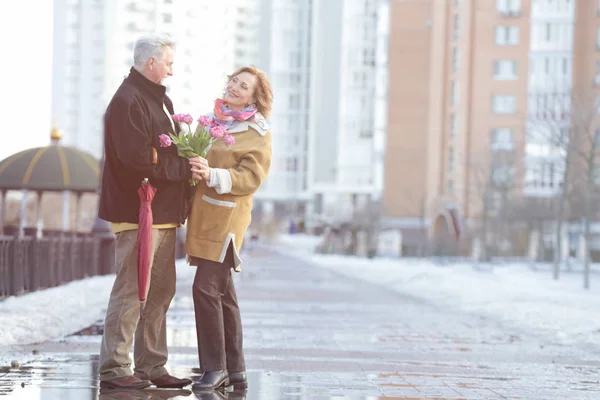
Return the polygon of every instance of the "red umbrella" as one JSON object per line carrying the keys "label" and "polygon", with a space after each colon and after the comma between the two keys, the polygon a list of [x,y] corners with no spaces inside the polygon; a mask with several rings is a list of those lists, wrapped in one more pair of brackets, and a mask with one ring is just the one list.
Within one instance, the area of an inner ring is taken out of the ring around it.
{"label": "red umbrella", "polygon": [[140,302],[140,320],[143,316],[143,310],[148,290],[150,271],[152,247],[152,230],[153,218],[151,204],[156,193],[157,189],[150,184],[147,178],[145,178],[138,190],[140,201],[137,246],[138,276],[138,294]]}

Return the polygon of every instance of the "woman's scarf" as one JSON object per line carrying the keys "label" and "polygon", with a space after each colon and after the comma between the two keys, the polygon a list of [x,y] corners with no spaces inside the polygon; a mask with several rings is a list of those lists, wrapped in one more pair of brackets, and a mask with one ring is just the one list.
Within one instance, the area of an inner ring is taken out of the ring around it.
{"label": "woman's scarf", "polygon": [[250,119],[254,116],[257,111],[256,107],[254,105],[250,105],[241,110],[233,110],[228,108],[225,101],[222,99],[216,99],[214,109],[214,118],[216,123],[226,129],[230,129],[234,124],[237,124],[237,122],[246,121]]}

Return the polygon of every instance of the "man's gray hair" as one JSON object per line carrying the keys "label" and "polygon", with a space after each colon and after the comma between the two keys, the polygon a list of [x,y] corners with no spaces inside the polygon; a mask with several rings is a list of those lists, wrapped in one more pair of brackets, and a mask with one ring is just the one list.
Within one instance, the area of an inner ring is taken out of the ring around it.
{"label": "man's gray hair", "polygon": [[150,57],[155,57],[156,59],[161,60],[163,56],[163,52],[166,47],[169,47],[175,50],[176,43],[169,35],[148,35],[139,38],[135,43],[134,50],[134,66],[141,68]]}

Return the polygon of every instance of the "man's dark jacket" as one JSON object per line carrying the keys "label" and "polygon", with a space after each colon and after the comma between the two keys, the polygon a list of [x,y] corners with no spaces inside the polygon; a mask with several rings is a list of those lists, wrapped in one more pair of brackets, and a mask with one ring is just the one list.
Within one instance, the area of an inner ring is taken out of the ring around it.
{"label": "man's dark jacket", "polygon": [[[137,191],[143,179],[148,178],[150,183],[157,189],[152,205],[154,224],[160,224],[184,222],[188,205],[189,180],[192,176],[189,163],[186,159],[179,157],[174,144],[169,147],[160,147],[159,135],[174,132],[172,124],[163,108],[164,103],[171,116],[174,112],[172,103],[166,94],[166,88],[149,80],[132,67],[129,75],[116,92],[108,106],[104,118],[105,154],[99,210],[99,217],[110,222],[123,222],[138,223],[139,207],[140,203]],[[153,164],[153,147],[157,152],[157,163]]]}

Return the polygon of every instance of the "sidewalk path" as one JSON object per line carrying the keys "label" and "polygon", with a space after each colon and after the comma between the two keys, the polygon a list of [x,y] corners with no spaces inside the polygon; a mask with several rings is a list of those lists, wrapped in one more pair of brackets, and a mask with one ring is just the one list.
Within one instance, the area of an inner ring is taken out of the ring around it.
{"label": "sidewalk path", "polygon": [[[320,399],[340,398],[359,399],[532,399],[600,399],[600,356],[583,347],[555,345],[539,337],[476,315],[457,313],[360,281],[340,276],[328,270],[313,267],[303,261],[259,248],[248,258],[243,273],[236,278],[245,332],[245,350],[250,382],[247,400]],[[17,357],[33,359],[17,370],[6,368],[0,371],[0,399],[98,399],[97,358],[99,335],[93,335],[71,336],[60,340],[14,349]],[[197,364],[191,285],[193,268],[179,267],[178,292],[169,312],[170,372],[176,375],[194,375]],[[159,393],[155,391],[138,398],[184,398],[185,393]]]}

